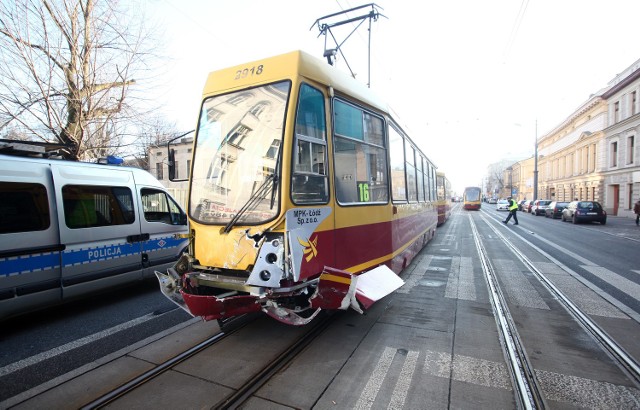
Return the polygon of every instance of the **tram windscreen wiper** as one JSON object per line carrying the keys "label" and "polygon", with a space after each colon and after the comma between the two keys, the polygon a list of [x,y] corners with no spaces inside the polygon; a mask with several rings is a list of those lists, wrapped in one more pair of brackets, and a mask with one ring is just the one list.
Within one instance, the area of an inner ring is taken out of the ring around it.
{"label": "tram windscreen wiper", "polygon": [[224,229],[224,233],[228,233],[238,221],[247,211],[252,210],[266,197],[270,190],[272,190],[271,209],[273,208],[275,197],[275,192],[277,185],[277,180],[278,178],[276,173],[269,175],[259,188],[255,191],[248,200],[229,222]]}

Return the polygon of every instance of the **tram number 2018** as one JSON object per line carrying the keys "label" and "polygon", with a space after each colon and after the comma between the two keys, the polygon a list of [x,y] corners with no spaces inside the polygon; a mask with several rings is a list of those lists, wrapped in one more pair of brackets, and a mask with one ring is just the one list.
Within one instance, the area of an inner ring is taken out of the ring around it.
{"label": "tram number 2018", "polygon": [[369,183],[367,182],[359,182],[357,183],[358,193],[358,201],[361,202],[369,202],[370,200]]}
{"label": "tram number 2018", "polygon": [[245,68],[241,70],[236,70],[236,74],[234,79],[237,80],[245,78],[250,76],[263,74],[262,73],[264,68],[263,65],[261,65],[256,66],[248,68]]}

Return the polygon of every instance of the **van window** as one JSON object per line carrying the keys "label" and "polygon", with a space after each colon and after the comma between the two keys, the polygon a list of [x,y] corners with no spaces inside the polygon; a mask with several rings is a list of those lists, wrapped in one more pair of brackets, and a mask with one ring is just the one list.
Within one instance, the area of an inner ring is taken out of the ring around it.
{"label": "van window", "polygon": [[150,222],[159,222],[174,225],[185,225],[183,214],[180,208],[174,200],[164,192],[159,190],[145,188],[141,190],[141,195],[145,219]]}
{"label": "van window", "polygon": [[0,182],[0,234],[47,230],[50,225],[50,213],[46,189],[42,184],[28,183]]}
{"label": "van window", "polygon": [[64,207],[65,220],[67,227],[73,229],[131,224],[135,221],[135,217],[132,194],[130,189],[126,187],[92,186],[73,185],[68,185],[63,187],[62,191]]}

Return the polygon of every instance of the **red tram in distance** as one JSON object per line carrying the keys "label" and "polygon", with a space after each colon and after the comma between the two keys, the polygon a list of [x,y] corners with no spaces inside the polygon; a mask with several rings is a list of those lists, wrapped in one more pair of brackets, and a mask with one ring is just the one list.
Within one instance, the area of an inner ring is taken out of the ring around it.
{"label": "red tram in distance", "polygon": [[464,189],[463,200],[463,205],[464,209],[469,210],[479,210],[481,207],[481,188],[477,187],[468,187]]}
{"label": "red tram in distance", "polygon": [[164,294],[191,314],[209,320],[222,319],[250,312],[261,311],[282,322],[293,325],[305,325],[322,309],[354,309],[360,311],[404,284],[397,275],[435,235],[437,222],[436,168],[398,123],[387,106],[366,87],[335,68],[300,51],[286,54],[212,72],[205,85],[201,110],[194,141],[189,179],[188,212],[190,227],[190,250],[166,273],[156,272]]}

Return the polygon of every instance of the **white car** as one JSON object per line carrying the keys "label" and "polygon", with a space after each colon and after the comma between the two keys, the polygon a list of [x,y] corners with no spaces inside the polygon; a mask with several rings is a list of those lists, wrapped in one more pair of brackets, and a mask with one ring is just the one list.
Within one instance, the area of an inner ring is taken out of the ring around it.
{"label": "white car", "polygon": [[501,211],[501,210],[505,210],[508,211],[509,209],[509,201],[507,200],[502,199],[497,201],[496,210]]}

